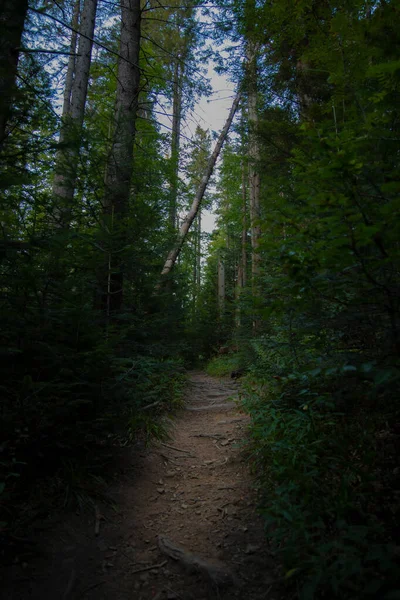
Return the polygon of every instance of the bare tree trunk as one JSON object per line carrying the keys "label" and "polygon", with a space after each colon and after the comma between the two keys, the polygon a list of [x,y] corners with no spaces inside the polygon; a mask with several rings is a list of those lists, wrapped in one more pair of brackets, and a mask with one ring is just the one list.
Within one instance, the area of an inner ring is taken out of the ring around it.
{"label": "bare tree trunk", "polygon": [[190,210],[186,216],[179,230],[177,241],[174,247],[168,255],[161,273],[161,277],[167,275],[173,267],[179,254],[187,234],[196,216],[202,201],[206,188],[211,176],[216,162],[231,125],[234,116],[240,101],[241,94],[238,92],[234,100],[227,120],[224,127],[221,132],[211,157],[209,158],[205,173],[202,178]]}
{"label": "bare tree trunk", "polygon": [[105,299],[103,303],[107,308],[107,317],[120,310],[122,305],[123,297],[123,261],[121,254],[126,238],[125,219],[128,207],[133,169],[133,152],[135,133],[135,125],[138,107],[140,76],[139,64],[141,17],[140,0],[123,0],[121,12],[120,57],[118,63],[118,77],[117,92],[114,119],[114,128],[112,144],[108,158],[105,177],[104,222],[110,233],[110,246],[107,285],[103,287]]}
{"label": "bare tree trunk", "polygon": [[10,115],[10,108],[13,101],[15,90],[15,84],[19,55],[19,49],[21,45],[21,39],[28,7],[28,0],[3,0],[0,10],[0,150],[4,142],[6,135],[6,128]]}
{"label": "bare tree trunk", "polygon": [[[65,87],[62,122],[59,141],[61,147],[57,154],[55,172],[53,184],[53,192],[55,199],[54,221],[58,227],[68,227],[72,216],[72,209],[79,159],[80,147],[88,84],[96,14],[97,8],[97,0],[84,0],[80,21],[78,45],[78,54],[73,62],[69,62]],[[71,39],[71,48],[76,45],[76,35],[73,31]],[[75,19],[79,10],[79,0],[75,6],[73,19]],[[73,67],[73,75],[70,74]]]}
{"label": "bare tree trunk", "polygon": [[242,166],[242,226],[241,249],[241,255],[239,261],[238,268],[236,292],[236,326],[240,328],[241,322],[241,315],[239,303],[240,298],[243,288],[245,288],[247,281],[247,176],[245,163],[243,161]]}
{"label": "bare tree trunk", "polygon": [[260,259],[259,248],[261,232],[260,223],[260,176],[258,166],[260,154],[256,131],[258,123],[257,100],[257,61],[255,45],[248,41],[247,53],[248,57],[248,101],[249,123],[249,178],[250,200],[250,219],[251,233],[252,255],[252,282],[255,288],[260,266]]}
{"label": "bare tree trunk", "polygon": [[[71,33],[70,52],[64,89],[62,117],[63,118],[70,114],[71,100],[76,61],[77,37],[77,33],[79,26],[80,4],[80,0],[75,0],[74,9],[71,24],[72,31]],[[59,142],[62,143],[63,128],[61,128]]]}
{"label": "bare tree trunk", "polygon": [[198,219],[197,240],[198,238],[197,245],[197,256],[196,254],[197,267],[196,271],[197,277],[196,281],[197,289],[197,297],[199,294],[201,282],[201,232],[202,232],[201,228],[202,222],[201,208],[200,206],[197,219]]}
{"label": "bare tree trunk", "polygon": [[243,288],[246,286],[247,282],[247,191],[246,168],[244,162],[242,168],[242,209],[243,213],[242,218],[242,229],[241,252],[241,265],[242,271],[241,276],[240,287]]}
{"label": "bare tree trunk", "polygon": [[224,316],[225,306],[225,266],[222,258],[219,255],[218,262],[218,298],[219,316],[221,320]]}
{"label": "bare tree trunk", "polygon": [[169,217],[171,229],[175,230],[177,226],[177,207],[178,185],[180,142],[181,116],[182,108],[181,71],[179,56],[176,60],[174,67],[173,93],[172,122],[171,159],[172,166],[171,181],[171,189]]}
{"label": "bare tree trunk", "polygon": [[201,207],[195,220],[194,233],[194,249],[193,272],[193,317],[195,320],[198,301],[200,291],[201,273]]}

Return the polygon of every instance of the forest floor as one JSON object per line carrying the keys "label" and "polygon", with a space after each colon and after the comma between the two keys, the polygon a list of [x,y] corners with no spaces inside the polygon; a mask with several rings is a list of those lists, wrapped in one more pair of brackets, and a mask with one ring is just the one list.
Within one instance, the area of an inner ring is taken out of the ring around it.
{"label": "forest floor", "polygon": [[7,568],[1,586],[0,597],[5,600],[194,600],[239,598],[245,600],[278,599],[278,590],[274,583],[279,578],[275,562],[266,545],[262,519],[257,513],[253,480],[243,454],[241,442],[245,436],[248,417],[239,411],[234,401],[238,394],[238,384],[227,379],[216,379],[199,372],[192,372],[189,378],[184,407],[177,416],[168,442],[156,444],[147,449],[123,448],[118,459],[117,472],[110,490],[111,503],[99,503],[95,510],[84,514],[60,514],[46,518],[36,526],[37,552]]}

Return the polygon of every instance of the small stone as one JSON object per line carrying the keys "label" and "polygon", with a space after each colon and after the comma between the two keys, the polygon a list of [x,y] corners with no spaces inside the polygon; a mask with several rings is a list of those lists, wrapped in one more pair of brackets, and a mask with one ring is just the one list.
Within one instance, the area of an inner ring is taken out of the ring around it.
{"label": "small stone", "polygon": [[260,550],[261,546],[259,545],[252,544],[248,544],[246,547],[245,552],[247,554],[253,554]]}
{"label": "small stone", "polygon": [[165,488],[159,488],[161,487],[157,488],[157,492],[160,494],[164,494],[165,492]]}
{"label": "small stone", "polygon": [[186,509],[188,508],[188,505],[184,503],[182,503],[181,506],[181,508]]}

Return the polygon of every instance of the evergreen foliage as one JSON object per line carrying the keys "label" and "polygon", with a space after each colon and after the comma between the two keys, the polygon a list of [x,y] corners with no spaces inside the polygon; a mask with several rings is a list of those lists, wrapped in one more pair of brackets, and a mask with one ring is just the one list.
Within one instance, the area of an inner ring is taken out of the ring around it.
{"label": "evergreen foliage", "polygon": [[[181,405],[185,366],[222,352],[208,364],[208,373],[221,376],[243,369],[242,405],[251,417],[249,455],[257,478],[267,537],[282,563],[288,598],[398,598],[400,409],[399,404],[400,293],[399,210],[399,151],[400,21],[397,3],[389,0],[275,1],[262,3],[249,0],[220,1],[203,7],[174,1],[167,7],[142,7],[138,94],[135,122],[131,181],[123,180],[129,196],[118,214],[107,203],[105,168],[113,162],[117,60],[121,60],[119,35],[121,14],[115,5],[99,5],[83,129],[58,144],[60,100],[70,39],[72,3],[31,4],[15,54],[0,53],[0,73],[5,74],[6,92],[1,102],[0,312],[1,354],[0,490],[2,535],[17,531],[38,478],[49,477],[64,501],[89,498],[87,481],[98,481],[109,445],[166,437],[170,413]],[[198,127],[192,146],[180,144],[180,123],[190,111],[197,95],[209,91],[200,62],[213,52],[219,67],[242,88],[241,120],[225,148],[214,194],[205,198],[217,204],[218,224],[209,240],[207,261],[202,261],[207,236],[201,233],[200,217],[164,287],[157,286],[163,261],[175,239],[176,213],[190,204],[210,152],[210,134]],[[57,227],[55,218],[63,209],[53,191],[56,156],[60,149],[80,156],[67,223]],[[157,122],[164,112],[171,112],[171,132]],[[219,53],[205,43],[210,28]],[[260,180],[258,206],[254,207],[254,181]],[[9,1],[1,17],[14,11]]]}
{"label": "evergreen foliage", "polygon": [[[156,99],[167,92],[169,65],[158,59],[156,29],[151,32],[152,39],[142,41],[140,69],[144,77],[140,92],[133,165],[134,173],[128,207],[118,227],[111,228],[104,215],[104,170],[109,153],[116,88],[115,72],[118,50],[118,11],[101,7],[98,17],[83,131],[69,137],[66,147],[79,149],[78,175],[67,226],[56,227],[54,218],[61,206],[52,192],[55,153],[60,147],[56,141],[60,123],[58,115],[60,96],[58,73],[62,60],[39,50],[69,52],[67,26],[73,7],[52,6],[46,13],[35,7],[25,23],[24,42],[33,50],[20,56],[12,109],[8,113],[6,136],[1,155],[1,311],[0,315],[2,396],[0,434],[1,459],[0,463],[1,525],[2,536],[15,533],[22,524],[22,515],[34,514],[35,493],[42,479],[50,476],[55,493],[64,488],[63,501],[96,493],[82,479],[96,481],[112,445],[168,435],[168,422],[163,420],[180,404],[187,344],[181,310],[185,302],[184,285],[179,286],[179,274],[164,295],[154,291],[170,238],[168,222],[169,183],[168,137],[157,123]],[[104,311],[104,282],[113,275],[108,265],[114,252],[124,269],[124,302],[119,311]],[[66,41],[61,48],[53,40]]]}
{"label": "evergreen foliage", "polygon": [[[243,392],[243,407],[252,415],[250,456],[258,476],[267,534],[283,562],[288,583],[295,579],[299,598],[393,598],[398,592],[398,513],[399,389],[399,269],[398,158],[399,14],[393,2],[290,3],[281,1],[253,7],[251,13],[257,24],[259,79],[259,124],[257,129],[260,157],[256,166],[261,176],[261,265],[257,281],[257,298],[251,298],[251,289],[241,293],[238,307],[243,315],[239,329],[230,324],[236,339],[241,339],[249,372]],[[238,173],[226,154],[223,165],[236,183],[236,197],[228,178],[219,180],[228,201],[221,215],[221,228],[227,228],[237,207]],[[238,228],[228,251],[231,260],[240,253],[240,234]],[[246,32],[246,11],[238,10],[238,31]],[[232,276],[228,287],[237,285],[237,275]],[[238,216],[233,221],[240,228]]]}

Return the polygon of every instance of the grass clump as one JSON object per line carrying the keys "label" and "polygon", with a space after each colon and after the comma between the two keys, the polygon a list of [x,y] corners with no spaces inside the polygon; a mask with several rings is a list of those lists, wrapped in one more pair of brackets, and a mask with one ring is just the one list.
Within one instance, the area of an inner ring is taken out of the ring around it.
{"label": "grass clump", "polygon": [[206,371],[208,375],[217,377],[221,377],[230,375],[232,371],[234,371],[240,368],[240,359],[238,354],[228,354],[230,355],[217,356],[213,357],[208,363],[206,367]]}

